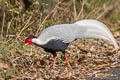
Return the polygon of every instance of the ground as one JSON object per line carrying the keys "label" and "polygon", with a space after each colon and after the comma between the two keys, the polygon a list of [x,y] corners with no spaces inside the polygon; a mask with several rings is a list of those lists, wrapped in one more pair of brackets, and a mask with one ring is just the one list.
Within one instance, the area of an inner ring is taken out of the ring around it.
{"label": "ground", "polygon": [[[5,54],[1,54],[1,58],[0,62],[1,66],[0,68],[1,72],[1,77],[3,77],[7,79],[33,79],[48,80],[52,79],[53,80],[64,80],[68,79],[79,80],[81,79],[84,80],[92,78],[106,78],[113,75],[113,74],[110,70],[113,68],[118,68],[120,67],[119,62],[119,53],[120,53],[119,49],[117,50],[114,49],[112,45],[102,40],[94,39],[89,39],[85,40],[78,40],[74,42],[72,42],[67,50],[68,54],[68,58],[71,65],[71,68],[66,66],[64,56],[61,52],[58,52],[57,59],[57,63],[55,67],[51,67],[53,56],[49,53],[47,53],[42,49],[36,46],[31,46],[27,45],[23,46],[23,49],[19,50],[14,53],[13,54],[12,50],[6,50],[9,52]],[[24,47],[30,48],[28,49],[30,50],[27,54],[25,51]]]}

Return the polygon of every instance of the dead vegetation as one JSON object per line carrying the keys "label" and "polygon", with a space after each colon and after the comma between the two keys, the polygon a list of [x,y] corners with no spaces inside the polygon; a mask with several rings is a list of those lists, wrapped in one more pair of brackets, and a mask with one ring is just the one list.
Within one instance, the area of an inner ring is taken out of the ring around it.
{"label": "dead vegetation", "polygon": [[[120,22],[120,11],[119,0],[113,1],[115,0],[92,0],[94,1],[88,0],[56,0],[58,1],[53,0],[51,1],[47,0],[42,2],[38,2],[37,0],[32,0],[32,3],[25,10],[24,7],[25,6],[21,7],[26,4],[18,1],[21,1],[19,0],[1,0],[0,3],[0,57],[0,79],[13,80],[36,80],[71,80],[86,80],[86,78],[91,77],[98,77],[96,78],[106,77],[112,75],[109,71],[111,68],[120,67],[119,62],[119,60],[120,50],[114,50],[113,46],[109,43],[107,43],[102,40],[89,39],[85,40],[78,40],[70,44],[68,50],[67,48],[68,54],[70,56],[68,56],[72,69],[65,66],[65,63],[64,58],[61,52],[57,52],[59,53],[57,59],[57,65],[54,69],[50,67],[52,60],[53,56],[49,53],[47,53],[41,48],[39,48],[35,46],[24,45],[24,41],[27,36],[31,34],[35,34],[37,36],[40,32],[41,31],[47,27],[55,24],[70,23],[83,19],[97,19],[103,22],[108,25],[110,30],[113,32],[114,36],[117,40],[118,44],[120,44],[119,34]],[[38,0],[41,1],[43,0]]]}

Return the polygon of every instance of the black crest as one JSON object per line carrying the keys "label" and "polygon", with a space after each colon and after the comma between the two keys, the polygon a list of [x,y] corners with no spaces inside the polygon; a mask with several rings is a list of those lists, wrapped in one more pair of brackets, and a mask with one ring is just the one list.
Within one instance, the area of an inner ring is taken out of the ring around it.
{"label": "black crest", "polygon": [[38,38],[36,36],[32,35],[31,35],[26,39],[33,38],[31,39],[36,38]]}

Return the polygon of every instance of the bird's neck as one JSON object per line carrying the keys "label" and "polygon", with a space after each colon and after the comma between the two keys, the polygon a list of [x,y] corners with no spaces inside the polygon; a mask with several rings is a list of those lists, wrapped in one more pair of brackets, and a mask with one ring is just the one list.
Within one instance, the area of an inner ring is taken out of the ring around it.
{"label": "bird's neck", "polygon": [[34,44],[41,45],[43,43],[37,38],[33,38],[32,41]]}

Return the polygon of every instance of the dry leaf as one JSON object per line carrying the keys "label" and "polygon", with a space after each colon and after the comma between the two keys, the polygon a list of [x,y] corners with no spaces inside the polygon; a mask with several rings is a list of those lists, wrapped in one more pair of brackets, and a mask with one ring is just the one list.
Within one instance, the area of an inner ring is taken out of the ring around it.
{"label": "dry leaf", "polygon": [[97,68],[101,68],[111,66],[108,64],[101,64],[103,65],[98,65]]}
{"label": "dry leaf", "polygon": [[0,68],[8,68],[8,65],[6,63],[0,62]]}
{"label": "dry leaf", "polygon": [[120,33],[119,32],[115,32],[113,33],[114,37],[120,36]]}
{"label": "dry leaf", "polygon": [[104,3],[103,5],[104,11],[107,11],[108,10],[106,4]]}
{"label": "dry leaf", "polygon": [[35,79],[38,80],[43,80],[45,79],[39,78]]}
{"label": "dry leaf", "polygon": [[72,73],[71,72],[67,72],[67,75],[66,73],[65,78],[70,79],[72,77]]}
{"label": "dry leaf", "polygon": [[[16,77],[14,78],[8,80],[22,80],[22,77]],[[0,78],[0,80],[1,80],[1,79]]]}
{"label": "dry leaf", "polygon": [[81,80],[87,80],[85,79],[78,79]]}
{"label": "dry leaf", "polygon": [[2,78],[0,78],[0,80],[5,80]]}

